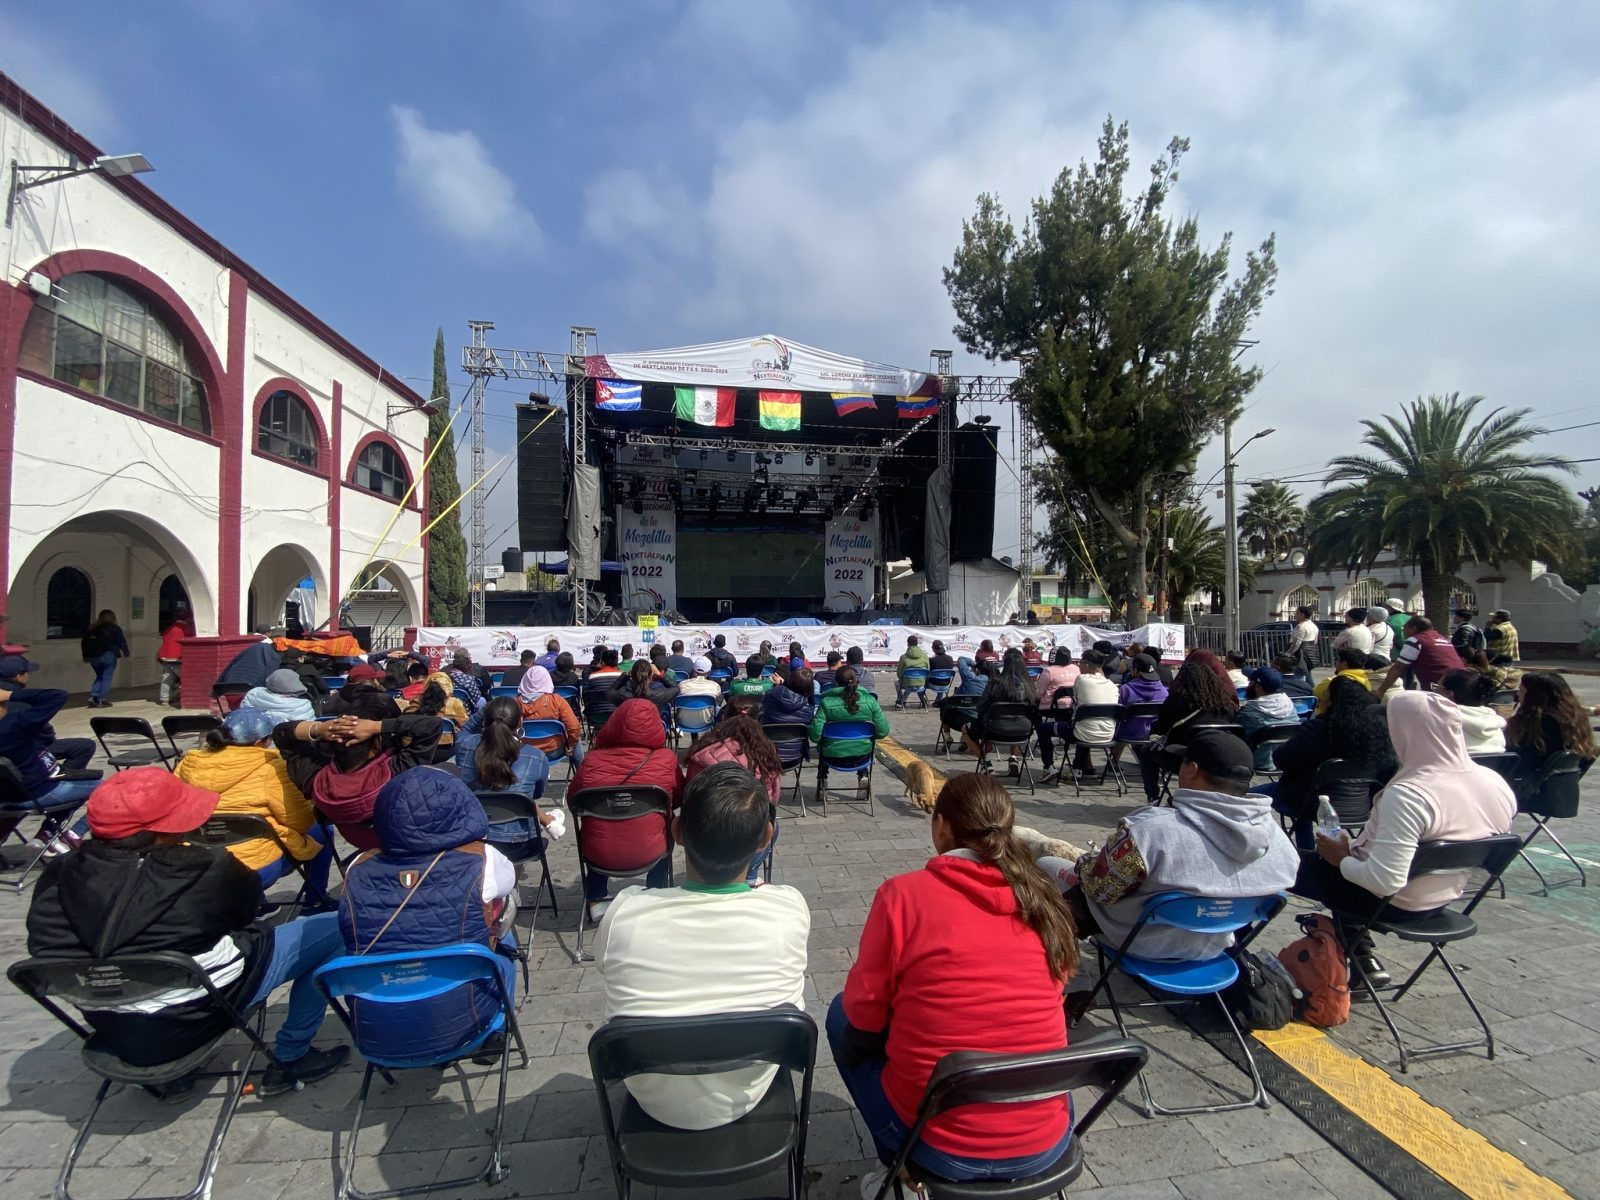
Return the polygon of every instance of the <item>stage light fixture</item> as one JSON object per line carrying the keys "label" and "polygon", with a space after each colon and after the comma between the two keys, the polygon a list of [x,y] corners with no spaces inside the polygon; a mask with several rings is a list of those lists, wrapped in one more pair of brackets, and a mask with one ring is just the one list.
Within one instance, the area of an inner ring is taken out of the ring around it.
{"label": "stage light fixture", "polygon": [[728,451],[726,455],[726,461],[731,464],[735,462],[736,456],[733,451]]}
{"label": "stage light fixture", "polygon": [[775,455],[773,462],[777,465],[782,465],[785,456],[781,453]]}
{"label": "stage light fixture", "polygon": [[812,453],[807,453],[804,458],[805,466],[815,466],[815,457]]}
{"label": "stage light fixture", "polygon": [[837,456],[832,454],[828,454],[825,459],[825,464],[830,467],[837,466]]}
{"label": "stage light fixture", "polygon": [[973,418],[973,423],[978,426],[983,427],[988,426],[991,422],[993,418],[989,415],[980,415]]}
{"label": "stage light fixture", "polygon": [[709,456],[708,451],[702,449],[699,453],[699,458],[701,462],[706,462]]}

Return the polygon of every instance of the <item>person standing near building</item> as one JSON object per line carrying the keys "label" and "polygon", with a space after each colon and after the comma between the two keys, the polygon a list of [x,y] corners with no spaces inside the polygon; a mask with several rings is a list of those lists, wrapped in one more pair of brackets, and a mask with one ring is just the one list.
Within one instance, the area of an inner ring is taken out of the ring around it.
{"label": "person standing near building", "polygon": [[1520,650],[1517,630],[1512,624],[1510,614],[1506,609],[1492,611],[1485,633],[1488,652],[1491,662],[1498,663],[1502,662],[1514,664],[1520,659]]}
{"label": "person standing near building", "polygon": [[1365,609],[1365,623],[1372,642],[1371,655],[1392,661],[1396,647],[1394,632],[1388,623],[1389,610],[1382,606],[1373,606]]}
{"label": "person standing near building", "polygon": [[1397,653],[1406,639],[1405,627],[1411,616],[1406,609],[1404,601],[1396,597],[1389,597],[1383,602],[1388,612],[1386,620],[1392,632],[1394,649]]}
{"label": "person standing near building", "polygon": [[1319,631],[1314,618],[1314,610],[1308,606],[1300,606],[1295,611],[1295,620],[1284,653],[1297,658],[1309,679],[1314,668],[1318,665],[1317,646]]}
{"label": "person standing near building", "polygon": [[158,690],[158,704],[181,707],[180,699],[182,639],[195,636],[195,629],[187,614],[179,613],[163,632],[157,654],[158,663],[162,669],[162,676]]}
{"label": "person standing near building", "polygon": [[1451,644],[1464,662],[1469,661],[1475,652],[1486,647],[1486,640],[1484,634],[1472,621],[1476,611],[1464,606],[1454,609],[1452,615]]}
{"label": "person standing near building", "polygon": [[128,644],[112,610],[106,609],[100,612],[96,620],[83,637],[80,645],[83,661],[95,671],[95,678],[90,688],[88,703],[90,707],[110,707],[112,702],[108,699],[118,660],[129,656]]}
{"label": "person standing near building", "polygon": [[1465,665],[1448,640],[1436,630],[1426,617],[1414,616],[1406,624],[1407,639],[1375,693],[1380,699],[1404,674],[1408,679],[1408,687],[1429,691],[1433,684],[1441,681],[1447,672]]}
{"label": "person standing near building", "polygon": [[1358,650],[1364,658],[1374,653],[1373,633],[1366,623],[1368,610],[1364,608],[1351,608],[1344,615],[1345,627],[1333,640],[1331,647],[1335,652],[1345,649]]}

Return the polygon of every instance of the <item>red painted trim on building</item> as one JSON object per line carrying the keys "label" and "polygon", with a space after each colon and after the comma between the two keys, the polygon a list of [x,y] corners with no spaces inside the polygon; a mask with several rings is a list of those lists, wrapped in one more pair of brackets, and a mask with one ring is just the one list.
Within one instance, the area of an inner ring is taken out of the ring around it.
{"label": "red painted trim on building", "polygon": [[[10,288],[0,289],[0,342],[0,631],[9,614],[10,542],[12,523],[11,499],[16,406],[16,357],[20,344],[20,333],[29,305],[21,292]],[[12,330],[19,332],[16,338],[10,336]]]}
{"label": "red painted trim on building", "polygon": [[218,634],[224,637],[240,634],[241,611],[242,485],[245,405],[244,394],[246,323],[249,286],[243,274],[230,270],[228,296],[227,373],[217,409],[227,416],[222,432],[223,445],[219,475],[218,568]]}
{"label": "red painted trim on building", "polygon": [[[328,477],[328,509],[330,532],[330,563],[328,572],[330,604],[330,630],[339,630],[339,608],[343,598],[341,572],[341,509],[342,491],[341,482],[336,472],[330,470]],[[332,384],[330,465],[342,461],[342,428],[343,396],[342,383],[336,380]]]}
{"label": "red painted trim on building", "polygon": [[[420,599],[422,621],[424,625],[431,624],[431,591],[429,587],[430,552],[431,532],[424,532],[422,539],[422,583]],[[426,471],[422,483],[423,501],[422,518],[425,530],[431,518],[431,471]],[[425,437],[423,445],[423,462],[427,463],[432,452],[432,437]]]}
{"label": "red painted trim on building", "polygon": [[[270,379],[258,389],[253,405],[248,437],[250,445],[261,456],[324,478],[333,473],[337,459],[332,450],[326,428],[321,416],[307,389],[298,381],[290,377],[281,376]],[[313,469],[259,449],[257,439],[262,410],[266,402],[278,391],[287,392],[299,399],[306,408],[314,424],[317,438],[318,467]]]}
{"label": "red painted trim on building", "polygon": [[[266,300],[419,409],[427,409],[426,401],[281,289],[153,191],[138,177],[100,178],[96,181],[112,188],[168,226],[196,248],[244,278],[249,291]],[[0,72],[0,106],[12,112],[24,123],[81,160],[91,161],[103,152],[5,73]]]}
{"label": "red painted trim on building", "polygon": [[[413,478],[410,464],[402,447],[388,434],[378,431],[370,431],[359,440],[346,458],[344,477],[345,486],[366,495],[374,496],[391,504],[396,502],[393,498],[355,483],[355,467],[362,453],[372,444],[381,443],[391,447],[407,473],[407,487],[411,485]],[[411,511],[420,511],[418,489],[413,489],[405,507]]]}
{"label": "red painted trim on building", "polygon": [[[75,399],[96,405],[109,410],[214,447],[221,447],[222,443],[219,438],[170,422],[153,417],[141,410],[108,398],[78,388],[32,370],[20,368],[16,372],[16,376],[37,385],[60,392]],[[215,404],[208,404],[208,409],[214,410]]]}

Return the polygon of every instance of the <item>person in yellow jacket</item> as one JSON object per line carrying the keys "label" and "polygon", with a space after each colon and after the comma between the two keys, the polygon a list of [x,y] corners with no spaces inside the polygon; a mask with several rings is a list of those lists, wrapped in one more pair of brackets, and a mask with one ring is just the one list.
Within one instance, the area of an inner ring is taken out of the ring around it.
{"label": "person in yellow jacket", "polygon": [[[217,814],[250,814],[266,819],[295,860],[308,863],[307,873],[318,895],[325,896],[333,850],[322,842],[323,830],[316,824],[312,806],[290,778],[284,762],[271,740],[276,719],[262,710],[244,707],[227,714],[222,727],[209,732],[202,747],[183,754],[174,771],[179,780],[219,795]],[[274,842],[264,837],[227,847],[243,865],[255,871],[265,889],[294,869]]]}

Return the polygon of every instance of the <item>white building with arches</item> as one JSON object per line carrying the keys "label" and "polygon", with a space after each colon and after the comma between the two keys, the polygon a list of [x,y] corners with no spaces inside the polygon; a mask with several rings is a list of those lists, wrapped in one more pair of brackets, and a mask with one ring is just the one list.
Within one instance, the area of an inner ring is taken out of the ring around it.
{"label": "white building with arches", "polygon": [[[175,613],[187,608],[201,637],[232,638],[279,617],[292,596],[308,629],[337,616],[337,600],[374,577],[396,600],[396,625],[423,623],[425,561],[423,468],[427,423],[426,401],[140,181],[92,172],[17,192],[0,235],[7,272],[0,294],[0,595],[6,642],[26,645],[46,682],[79,691],[89,683],[77,640],[99,609],[112,609],[128,636],[133,658],[118,671],[118,687],[154,682],[159,634]],[[102,153],[5,75],[0,75],[0,139],[8,181],[13,166],[87,166]]]}

